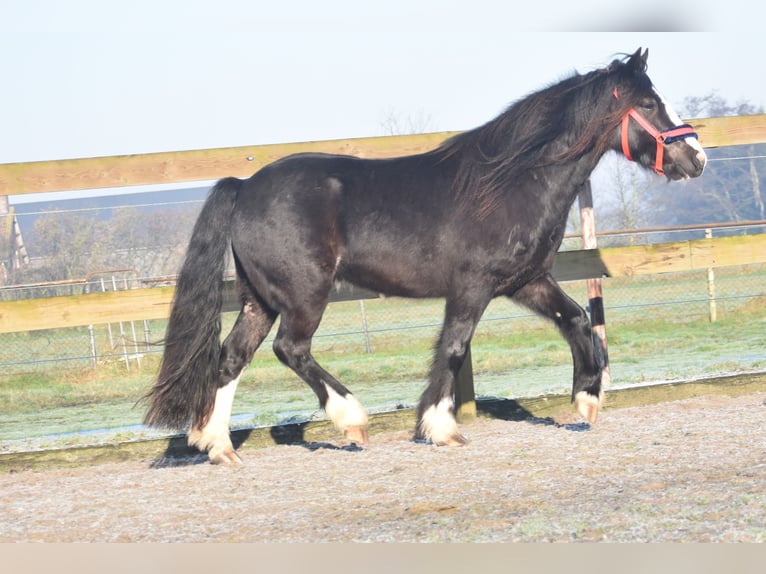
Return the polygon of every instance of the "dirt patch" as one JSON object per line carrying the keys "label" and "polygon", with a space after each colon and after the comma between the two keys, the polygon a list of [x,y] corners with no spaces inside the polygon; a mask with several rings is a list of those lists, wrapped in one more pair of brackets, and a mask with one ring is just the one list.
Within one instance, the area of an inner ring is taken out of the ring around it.
{"label": "dirt patch", "polygon": [[607,411],[595,429],[578,422],[533,418],[522,421],[483,419],[462,428],[472,441],[465,448],[441,448],[411,442],[407,431],[377,434],[369,447],[324,443],[243,449],[244,465],[232,468],[215,467],[197,458],[179,466],[150,460],[0,475],[0,541],[106,541],[145,542],[250,541],[264,542],[319,541],[483,541],[766,541],[766,392],[735,397],[713,396]]}

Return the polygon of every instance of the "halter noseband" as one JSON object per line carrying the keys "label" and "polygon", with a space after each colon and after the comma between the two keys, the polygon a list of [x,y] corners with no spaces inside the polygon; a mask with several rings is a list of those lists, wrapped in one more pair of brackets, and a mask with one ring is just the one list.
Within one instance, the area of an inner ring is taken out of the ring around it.
{"label": "halter noseband", "polygon": [[[631,108],[622,119],[621,134],[622,151],[628,160],[635,161],[631,154],[629,144],[629,128],[630,118],[632,118],[650,135],[655,139],[657,145],[655,165],[651,168],[659,175],[664,175],[663,167],[664,148],[664,144],[669,144],[690,137],[698,139],[698,135],[690,124],[683,124],[671,127],[662,131],[657,130],[649,121],[633,108]],[[614,88],[614,98],[619,99],[619,93],[617,87]]]}

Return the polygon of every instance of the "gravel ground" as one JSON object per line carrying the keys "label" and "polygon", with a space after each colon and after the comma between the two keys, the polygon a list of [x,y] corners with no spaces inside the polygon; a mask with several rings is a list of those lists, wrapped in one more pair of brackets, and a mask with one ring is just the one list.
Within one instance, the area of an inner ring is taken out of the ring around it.
{"label": "gravel ground", "polygon": [[462,428],[472,442],[464,448],[441,448],[412,442],[406,432],[375,434],[369,447],[322,443],[241,450],[245,463],[238,467],[216,467],[197,459],[182,465],[161,461],[142,461],[0,475],[0,541],[247,542],[339,541],[422,542],[599,541],[724,541],[765,542],[766,534],[766,392],[733,398],[717,395],[641,407],[607,410],[595,428],[573,420],[529,419],[519,423],[485,418]]}

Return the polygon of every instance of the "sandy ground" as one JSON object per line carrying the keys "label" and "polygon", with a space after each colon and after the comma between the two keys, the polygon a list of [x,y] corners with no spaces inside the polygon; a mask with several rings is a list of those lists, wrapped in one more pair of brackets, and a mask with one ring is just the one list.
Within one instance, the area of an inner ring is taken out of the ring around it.
{"label": "sandy ground", "polygon": [[216,467],[198,459],[184,461],[139,461],[66,469],[22,472],[0,476],[0,541],[249,542],[390,541],[402,542],[611,541],[766,541],[766,392],[737,397],[709,396],[642,407],[607,410],[594,429],[583,423],[534,419],[518,422],[484,419],[462,428],[472,442],[463,448],[441,448],[412,442],[406,432],[375,434],[369,447],[320,443],[241,450],[245,463],[238,467]]}

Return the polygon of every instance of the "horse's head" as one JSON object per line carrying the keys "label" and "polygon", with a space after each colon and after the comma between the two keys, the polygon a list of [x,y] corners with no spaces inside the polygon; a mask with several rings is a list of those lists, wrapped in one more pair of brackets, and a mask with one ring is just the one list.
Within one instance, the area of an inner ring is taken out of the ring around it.
{"label": "horse's head", "polygon": [[642,52],[640,48],[624,62],[614,63],[610,68],[616,80],[613,93],[614,103],[619,109],[621,121],[614,134],[614,147],[629,159],[673,180],[686,179],[701,175],[708,160],[692,126],[684,124],[668,103],[658,92],[646,73],[648,49]]}

